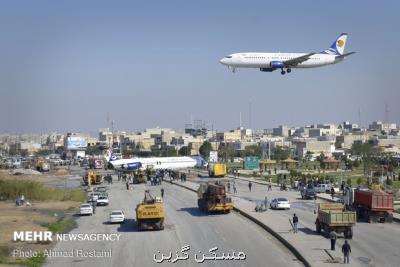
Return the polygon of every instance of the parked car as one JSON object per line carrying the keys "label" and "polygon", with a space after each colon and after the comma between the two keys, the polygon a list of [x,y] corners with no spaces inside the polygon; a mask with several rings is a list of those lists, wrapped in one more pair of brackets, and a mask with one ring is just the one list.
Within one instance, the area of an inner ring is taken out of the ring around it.
{"label": "parked car", "polygon": [[94,190],[96,192],[105,193],[107,190],[107,188],[103,186],[98,186],[100,187],[95,187]]}
{"label": "parked car", "polygon": [[318,193],[330,193],[331,187],[329,184],[318,184],[315,188],[315,192]]}
{"label": "parked car", "polygon": [[97,205],[100,206],[105,206],[109,204],[109,201],[108,196],[102,195],[100,195],[97,200]]}
{"label": "parked car", "polygon": [[80,207],[80,215],[93,215],[93,209],[92,205],[91,205],[87,203],[83,204],[81,204]]}
{"label": "parked car", "polygon": [[290,209],[290,203],[288,199],[287,198],[279,197],[273,199],[270,204],[271,209]]}
{"label": "parked car", "polygon": [[110,212],[110,223],[124,223],[125,219],[124,212],[121,210],[115,210]]}

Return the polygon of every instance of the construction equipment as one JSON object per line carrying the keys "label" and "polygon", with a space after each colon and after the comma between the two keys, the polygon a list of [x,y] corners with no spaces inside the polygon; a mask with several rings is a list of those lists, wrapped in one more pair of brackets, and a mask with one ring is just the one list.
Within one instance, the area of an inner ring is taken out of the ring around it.
{"label": "construction equipment", "polygon": [[225,186],[217,182],[213,184],[209,183],[201,184],[198,190],[198,205],[199,209],[207,212],[220,211],[228,213],[233,209],[233,204],[231,198],[227,197],[226,192]]}
{"label": "construction equipment", "polygon": [[356,222],[356,213],[352,211],[346,211],[344,205],[339,203],[320,203],[318,206],[318,213],[316,221],[316,232],[320,234],[323,229],[325,236],[329,236],[329,233],[333,230],[338,233],[344,233],[345,238],[351,239],[353,235],[352,227]]}
{"label": "construction equipment", "polygon": [[37,159],[35,165],[35,169],[40,172],[48,172],[50,169],[49,164],[43,159]]}
{"label": "construction equipment", "polygon": [[222,177],[226,176],[227,172],[227,168],[226,164],[222,163],[218,163],[210,162],[208,165],[208,172],[210,177]]}
{"label": "construction equipment", "polygon": [[365,219],[368,222],[381,222],[381,223],[393,221],[393,213],[394,209],[393,204],[393,194],[380,190],[368,190],[347,188],[345,192],[345,197],[344,201],[348,208],[357,211],[357,217]]}
{"label": "construction equipment", "polygon": [[164,230],[164,212],[163,205],[161,197],[157,197],[153,198],[150,194],[149,190],[145,190],[145,196],[143,201],[137,205],[136,210],[136,218],[138,230],[152,229],[157,230]]}
{"label": "construction equipment", "polygon": [[85,175],[83,177],[83,181],[84,185],[94,185],[103,184],[104,180],[104,177],[99,174],[95,171],[87,171]]}
{"label": "construction equipment", "polygon": [[141,170],[137,170],[132,172],[132,183],[134,184],[147,183],[147,177],[149,177],[147,173],[149,172],[143,173],[143,171]]}

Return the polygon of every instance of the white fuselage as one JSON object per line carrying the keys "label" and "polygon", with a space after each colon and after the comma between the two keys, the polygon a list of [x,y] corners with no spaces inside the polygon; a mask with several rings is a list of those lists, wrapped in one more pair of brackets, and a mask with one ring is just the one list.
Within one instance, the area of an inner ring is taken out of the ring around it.
{"label": "white fuselage", "polygon": [[[271,62],[277,61],[279,62],[283,62],[306,55],[308,53],[261,53],[250,52],[246,53],[238,53],[232,54],[220,60],[221,63],[229,67],[236,68],[271,68]],[[322,54],[313,54],[310,58],[303,62],[292,68],[309,68],[318,67],[330,64],[335,64],[343,59],[338,59],[336,55]]]}
{"label": "white fuselage", "polygon": [[[152,157],[150,158],[139,158],[121,159],[115,160],[110,162],[116,170],[122,170],[126,171],[138,169],[144,170],[147,169],[160,169],[171,170],[188,168],[192,168],[199,164],[196,159],[189,157]],[[138,163],[140,163],[140,167],[138,167]]]}

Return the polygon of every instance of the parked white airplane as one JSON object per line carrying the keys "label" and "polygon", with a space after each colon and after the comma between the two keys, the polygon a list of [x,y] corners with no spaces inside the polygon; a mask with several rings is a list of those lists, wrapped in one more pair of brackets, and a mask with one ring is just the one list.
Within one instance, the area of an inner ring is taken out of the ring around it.
{"label": "parked white airplane", "polygon": [[348,34],[346,33],[342,33],[331,46],[330,48],[319,53],[258,53],[254,52],[244,53],[237,53],[229,55],[219,61],[235,72],[236,68],[258,68],[264,72],[271,72],[277,69],[281,69],[281,74],[290,73],[292,68],[308,68],[319,67],[331,64],[335,64],[344,60],[348,56],[356,52],[351,52],[344,54],[344,51]]}
{"label": "parked white airplane", "polygon": [[107,150],[104,156],[108,162],[112,165],[115,170],[126,171],[142,170],[151,169],[155,169],[173,170],[180,169],[197,167],[201,167],[206,165],[206,163],[202,157],[198,156],[189,157],[185,156],[179,157],[159,157],[139,158],[119,159],[115,158],[111,151]]}

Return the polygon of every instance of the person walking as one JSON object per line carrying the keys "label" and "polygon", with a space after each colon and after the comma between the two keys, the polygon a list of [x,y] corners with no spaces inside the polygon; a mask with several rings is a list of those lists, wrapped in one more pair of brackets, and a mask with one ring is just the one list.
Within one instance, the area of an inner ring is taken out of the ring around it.
{"label": "person walking", "polygon": [[20,201],[21,205],[23,206],[25,202],[25,199],[24,194],[21,194]]}
{"label": "person walking", "polygon": [[227,189],[230,194],[230,182],[228,181],[227,185]]}
{"label": "person walking", "polygon": [[248,186],[249,188],[250,193],[251,192],[252,184],[250,180]]}
{"label": "person walking", "polygon": [[161,191],[161,196],[163,199],[164,193],[164,189],[162,187],[160,191]]}
{"label": "person walking", "polygon": [[268,185],[268,190],[266,191],[272,191],[272,185],[270,181]]}
{"label": "person walking", "polygon": [[129,181],[126,181],[126,189],[129,190]]}
{"label": "person walking", "polygon": [[335,251],[335,246],[337,237],[337,233],[333,230],[332,230],[329,235],[330,236],[331,246],[331,250],[334,251]]}
{"label": "person walking", "polygon": [[333,201],[335,195],[335,191],[333,187],[331,187],[331,195]]}
{"label": "person walking", "polygon": [[235,183],[233,185],[234,194],[238,193],[237,192],[237,189]]}
{"label": "person walking", "polygon": [[293,228],[295,234],[298,233],[298,218],[296,214],[294,214],[293,217],[292,222],[293,220],[293,226],[294,230]]}
{"label": "person walking", "polygon": [[347,264],[349,264],[349,256],[351,252],[351,248],[347,240],[345,240],[345,242],[343,246],[342,247],[342,251],[344,255],[344,262],[345,264],[347,260]]}
{"label": "person walking", "polygon": [[92,203],[92,207],[93,213],[94,215],[96,211],[97,201],[93,201]]}

